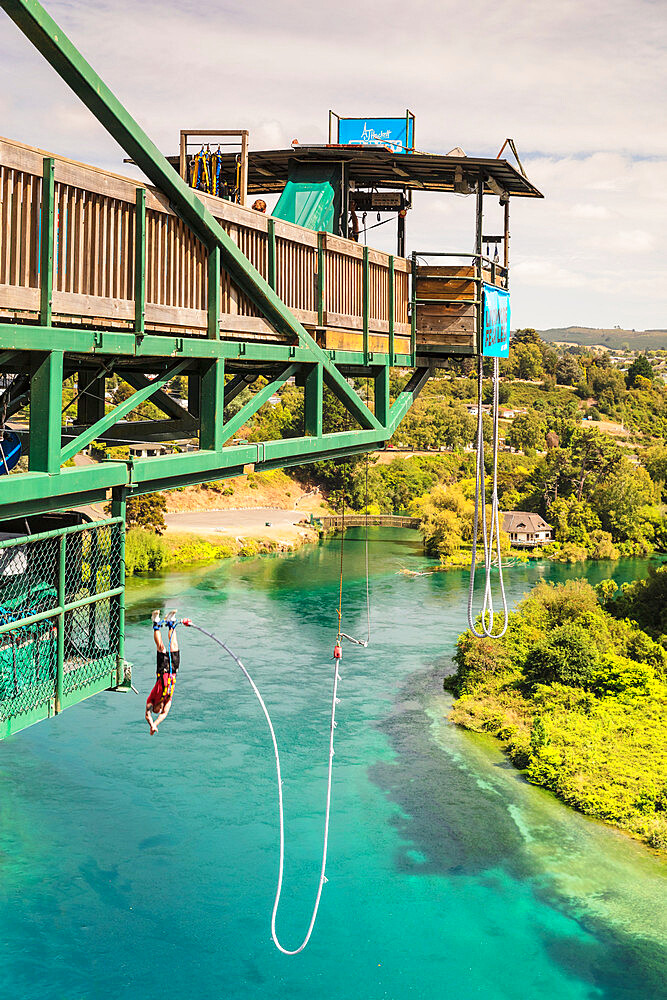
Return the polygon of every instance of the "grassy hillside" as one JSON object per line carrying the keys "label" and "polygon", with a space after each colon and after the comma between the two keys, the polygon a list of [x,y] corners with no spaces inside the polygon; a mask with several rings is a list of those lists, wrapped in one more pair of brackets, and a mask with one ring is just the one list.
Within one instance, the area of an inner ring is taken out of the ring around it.
{"label": "grassy hillside", "polygon": [[574,327],[539,330],[542,339],[548,342],[568,342],[589,347],[596,345],[603,345],[612,350],[628,349],[635,350],[654,350],[667,349],[667,330],[654,330],[640,331],[621,329]]}

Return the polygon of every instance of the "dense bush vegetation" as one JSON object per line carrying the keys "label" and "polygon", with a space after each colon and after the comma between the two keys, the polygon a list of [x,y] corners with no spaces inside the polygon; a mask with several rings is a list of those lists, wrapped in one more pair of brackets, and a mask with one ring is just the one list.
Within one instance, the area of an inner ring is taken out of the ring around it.
{"label": "dense bush vegetation", "polygon": [[625,616],[627,610],[635,617],[646,616],[652,601],[667,591],[667,567],[624,589],[620,597],[608,580],[596,590],[583,580],[557,585],[539,584],[510,616],[509,630],[503,640],[477,640],[468,631],[459,638],[455,659],[458,671],[445,683],[457,696],[453,711],[453,720],[478,731],[487,731],[503,740],[513,761],[524,770],[529,780],[552,790],[567,803],[588,814],[613,823],[644,838],[653,846],[667,849],[667,746],[664,735],[667,718],[667,649]]}

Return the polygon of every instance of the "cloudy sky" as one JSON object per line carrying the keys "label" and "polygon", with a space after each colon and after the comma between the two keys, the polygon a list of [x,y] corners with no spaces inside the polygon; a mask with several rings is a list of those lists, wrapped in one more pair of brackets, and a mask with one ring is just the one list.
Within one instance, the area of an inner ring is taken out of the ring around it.
{"label": "cloudy sky", "polygon": [[[177,152],[179,128],[250,128],[253,148],[326,141],[328,108],[347,116],[401,115],[408,106],[416,115],[416,146],[442,153],[459,144],[470,155],[496,155],[506,136],[514,137],[530,179],[545,193],[545,201],[514,200],[512,222],[513,325],[667,328],[667,1],[662,0],[498,0],[494,3],[452,0],[371,3],[366,0],[304,3],[300,0],[134,0],[51,0],[45,6],[164,152]],[[122,153],[6,16],[0,11],[0,134],[121,172]],[[408,222],[409,250],[472,249],[473,198],[420,194]],[[492,211],[486,230],[498,228]]]}

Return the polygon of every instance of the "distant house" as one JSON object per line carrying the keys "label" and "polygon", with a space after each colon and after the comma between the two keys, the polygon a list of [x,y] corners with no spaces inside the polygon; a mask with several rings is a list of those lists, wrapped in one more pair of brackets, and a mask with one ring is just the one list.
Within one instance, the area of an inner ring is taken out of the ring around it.
{"label": "distant house", "polygon": [[531,547],[545,545],[553,540],[553,528],[537,514],[519,511],[510,511],[502,514],[502,530],[508,534],[512,545],[516,547]]}
{"label": "distant house", "polygon": [[129,446],[129,453],[131,458],[147,458],[158,457],[167,454],[169,449],[165,445],[152,442],[138,442]]}

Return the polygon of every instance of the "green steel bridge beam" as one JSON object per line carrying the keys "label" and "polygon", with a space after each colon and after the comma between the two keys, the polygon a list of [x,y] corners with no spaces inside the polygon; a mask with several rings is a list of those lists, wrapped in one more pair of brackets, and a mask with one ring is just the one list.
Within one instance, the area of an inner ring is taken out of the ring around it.
{"label": "green steel bridge beam", "polygon": [[[379,426],[373,415],[354,392],[329,358],[233,241],[188,185],[183,180],[37,0],[0,0],[0,5],[62,78],[145,174],[170,200],[175,211],[218,259],[215,250],[219,248],[220,263],[276,330],[310,352],[311,360],[322,364],[330,387],[364,427]],[[211,315],[215,313],[215,303],[209,305],[209,340],[215,344],[217,331],[212,329]],[[364,343],[364,361],[368,362],[368,349]],[[42,322],[48,327],[50,318],[43,315]],[[141,319],[137,312],[137,325]]]}
{"label": "green steel bridge beam", "polygon": [[[249,401],[228,421],[223,424],[221,430],[221,445],[235,436],[246,421],[256,414],[259,410],[284,384],[298,370],[298,366],[293,364],[286,367],[275,379],[268,381],[266,385],[257,391]],[[218,417],[221,421],[222,414]]]}
{"label": "green steel bridge beam", "polygon": [[381,429],[354,430],[331,434],[310,435],[255,444],[242,444],[215,450],[210,448],[183,455],[170,455],[144,459],[137,462],[116,460],[103,462],[95,466],[62,469],[57,476],[43,472],[29,472],[0,480],[0,500],[5,518],[48,510],[64,509],[70,507],[75,497],[78,505],[106,500],[108,489],[128,489],[128,496],[241,475],[245,466],[253,465],[260,470],[358,454],[381,448],[394,431],[429,377],[429,369],[418,369],[408,385],[389,408],[387,425]]}
{"label": "green steel bridge beam", "polygon": [[[174,420],[181,421],[188,416],[193,418],[193,416],[171,396],[160,389],[153,392],[150,398],[151,403],[157,407],[167,416]],[[137,372],[131,372],[126,370],[121,373],[121,378],[136,390],[140,390],[154,384],[142,374]]]}
{"label": "green steel bridge beam", "polygon": [[[137,338],[134,333],[117,330],[68,328],[0,322],[0,342],[11,341],[15,350],[11,353],[57,350],[74,354],[107,357],[117,361],[121,359],[144,361],[149,365],[162,358],[206,359],[223,358],[230,360],[276,363],[303,362],[310,364],[317,363],[308,348],[272,342],[225,340],[215,340],[202,337],[181,337],[172,335],[148,334],[142,338]],[[332,360],[338,365],[363,367],[365,363],[363,352],[331,350]],[[412,367],[410,354],[395,355],[394,365],[401,367]],[[372,366],[390,364],[389,355],[374,352]],[[0,367],[7,369],[8,361],[3,362],[0,355]]]}
{"label": "green steel bridge beam", "polygon": [[[107,431],[123,417],[132,411],[136,406],[150,398],[153,393],[159,390],[187,366],[187,362],[181,361],[170,366],[165,374],[151,382],[144,388],[137,391],[101,418],[79,434],[61,450],[60,465],[72,458],[101,434]],[[57,416],[58,422],[57,427],[60,428],[60,412]],[[31,454],[33,446],[33,440],[31,435]],[[50,433],[56,432],[54,427]]]}

